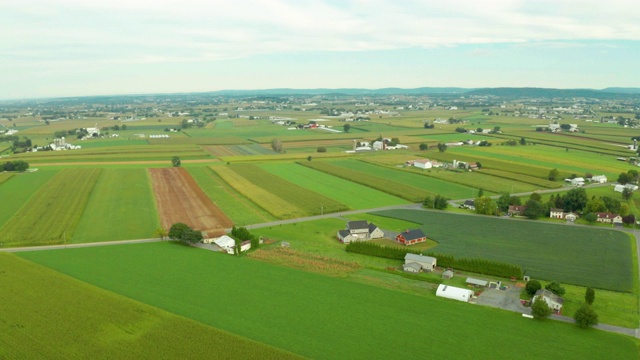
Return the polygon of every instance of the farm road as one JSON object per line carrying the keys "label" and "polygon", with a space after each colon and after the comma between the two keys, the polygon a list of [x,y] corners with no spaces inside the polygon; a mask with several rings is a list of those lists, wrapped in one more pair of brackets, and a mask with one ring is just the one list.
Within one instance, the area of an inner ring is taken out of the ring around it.
{"label": "farm road", "polygon": [[106,246],[126,244],[147,243],[158,242],[163,241],[157,238],[150,239],[123,240],[103,242],[85,243],[54,245],[35,246],[29,247],[4,248],[0,248],[0,252],[21,252],[34,251],[51,250],[71,248],[82,248],[91,247]]}

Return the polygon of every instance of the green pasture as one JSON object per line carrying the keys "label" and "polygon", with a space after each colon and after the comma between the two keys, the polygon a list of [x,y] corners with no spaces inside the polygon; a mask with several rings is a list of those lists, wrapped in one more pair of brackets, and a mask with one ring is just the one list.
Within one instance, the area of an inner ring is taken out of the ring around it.
{"label": "green pasture", "polygon": [[2,314],[0,324],[0,359],[166,359],[173,358],[210,359],[214,350],[216,358],[227,359],[250,358],[281,359],[298,357],[293,354],[220,330],[77,280],[60,273],[9,254],[0,254],[0,267],[2,271],[0,278],[0,310]]}
{"label": "green pasture", "polygon": [[0,212],[0,227],[7,223],[39,190],[39,189],[57,173],[57,171],[48,169],[46,170],[40,170],[36,172],[20,173],[16,174],[11,179],[0,184],[0,197],[1,201]]}
{"label": "green pasture", "polygon": [[629,234],[607,229],[521,220],[505,219],[486,216],[462,215],[431,211],[396,210],[378,212],[374,214],[420,223],[426,235],[440,243],[433,252],[450,254],[460,257],[477,257],[515,263],[521,265],[525,273],[535,278],[559,281],[572,284],[622,292],[634,292],[634,254]]}
{"label": "green pasture", "polygon": [[80,243],[132,239],[142,239],[154,237],[154,232],[160,225],[148,174],[145,169],[115,169],[110,168],[102,170],[81,217],[71,242]]}
{"label": "green pasture", "polygon": [[358,171],[365,174],[390,179],[394,181],[421,189],[433,194],[439,194],[448,198],[465,198],[476,192],[477,188],[451,183],[434,178],[404,171],[376,165],[366,162],[361,161],[343,160],[338,160],[331,163],[345,168],[345,171]]}
{"label": "green pasture", "polygon": [[11,179],[15,174],[16,173],[10,172],[0,172],[0,185],[1,185]]}
{"label": "green pasture", "polygon": [[260,167],[273,174],[283,178],[290,182],[340,202],[352,209],[364,209],[409,203],[408,201],[368,187],[319,171],[295,163],[273,162],[260,164]]}
{"label": "green pasture", "polygon": [[67,169],[59,172],[42,186],[15,214],[0,230],[0,242],[3,247],[60,244],[73,237],[74,232],[87,203],[89,197],[100,174],[101,169]]}
{"label": "green pasture", "polygon": [[251,224],[267,222],[275,220],[273,216],[236,190],[222,179],[208,167],[188,167],[187,170],[198,185],[217,206],[238,226],[243,226]]}
{"label": "green pasture", "polygon": [[[21,253],[20,256],[121,295],[226,331],[311,358],[353,358],[382,359],[396,358],[411,353],[446,358],[494,358],[497,353],[485,349],[500,349],[500,355],[509,358],[534,358],[553,357],[560,353],[567,359],[601,358],[632,359],[639,357],[636,340],[621,335],[597,331],[584,331],[573,325],[552,321],[533,321],[511,312],[471,305],[446,299],[424,297],[341,279],[281,267],[243,257],[236,257],[169,243],[140,244]],[[415,337],[398,336],[389,342],[389,334],[405,333],[407,328],[423,328],[425,323],[437,330],[417,341]],[[487,329],[500,329],[499,337]],[[464,346],[460,346],[460,339],[465,339]]]}
{"label": "green pasture", "polygon": [[233,136],[221,136],[218,134],[208,134],[211,136],[203,137],[189,137],[185,136],[177,137],[171,137],[167,139],[148,139],[149,144],[154,145],[166,145],[164,146],[173,145],[221,145],[244,144],[248,144],[251,142],[241,137]]}

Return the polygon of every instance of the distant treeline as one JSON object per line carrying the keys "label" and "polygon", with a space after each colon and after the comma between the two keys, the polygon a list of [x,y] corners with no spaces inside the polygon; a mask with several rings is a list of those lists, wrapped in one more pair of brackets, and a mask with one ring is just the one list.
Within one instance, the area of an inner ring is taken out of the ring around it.
{"label": "distant treeline", "polygon": [[[456,258],[451,255],[432,253],[430,252],[424,255],[436,257],[438,266],[443,267],[449,267],[454,269],[488,275],[503,277],[512,277],[521,278],[523,274],[522,268],[517,265],[498,261],[476,258]],[[406,253],[422,254],[420,251],[386,246],[370,242],[351,242],[346,247],[346,251],[356,253],[372,256],[397,260],[404,260]]]}

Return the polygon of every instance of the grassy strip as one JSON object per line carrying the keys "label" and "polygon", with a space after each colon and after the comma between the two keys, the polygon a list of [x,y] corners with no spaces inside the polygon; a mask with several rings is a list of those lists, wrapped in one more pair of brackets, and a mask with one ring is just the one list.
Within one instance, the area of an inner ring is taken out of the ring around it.
{"label": "grassy strip", "polygon": [[255,165],[247,164],[230,165],[231,169],[256,185],[294,205],[296,207],[303,210],[303,214],[293,214],[303,216],[318,215],[324,212],[329,213],[350,210],[347,206],[338,201],[322,195],[311,190],[313,187],[304,188],[288,181],[265,170]]}
{"label": "grassy strip", "polygon": [[0,325],[0,358],[7,359],[143,359],[173,358],[210,359],[215,352],[215,358],[235,359],[244,358],[279,359],[298,358],[296,355],[229,333],[101,289],[9,254],[0,254],[0,267],[2,271],[0,278],[0,307],[3,316]]}
{"label": "grassy strip", "polygon": [[272,246],[267,248],[262,248],[248,254],[251,258],[277,265],[284,266],[296,269],[308,271],[331,276],[345,277],[361,268],[358,263],[344,261],[325,256],[307,253],[288,248],[283,248],[279,246]]}
{"label": "grassy strip", "polygon": [[551,189],[556,188],[562,187],[562,184],[557,182],[521,174],[517,174],[510,172],[501,170],[493,169],[486,169],[484,168],[479,170],[480,173],[506,179],[513,180],[530,184],[545,188]]}
{"label": "grassy strip", "polygon": [[[478,357],[471,349],[500,348],[500,357],[517,358],[525,354],[527,358],[549,358],[561,353],[568,359],[602,358],[623,359],[638,359],[638,347],[634,338],[600,331],[584,331],[574,325],[551,321],[532,321],[510,312],[429,296],[421,296],[269,264],[246,257],[236,257],[169,243],[152,243],[129,245],[20,253],[24,257],[125,296],[255,340],[311,358],[326,359],[346,358],[390,359],[412,354],[428,354],[434,358],[461,358]],[[408,329],[423,328],[425,323],[438,330],[419,340],[411,336],[398,336],[389,341],[389,334],[400,334]],[[500,328],[500,336],[485,329]],[[459,346],[460,339],[465,339],[465,346]]]}
{"label": "grassy strip", "polygon": [[153,233],[160,225],[147,171],[143,169],[102,169],[100,176],[89,198],[86,209],[83,213],[77,228],[70,241],[76,243],[147,238],[154,237]]}
{"label": "grassy strip", "polygon": [[100,174],[100,169],[69,169],[60,172],[42,187],[20,211],[0,229],[0,242],[4,247],[55,244],[63,243],[65,238],[70,239],[73,234],[87,203],[90,194]]}
{"label": "grassy strip", "polygon": [[353,170],[324,161],[313,161],[309,162],[300,162],[299,164],[360,184],[367,186],[404,199],[414,202],[418,202],[422,201],[428,196],[434,196],[434,193],[409,185],[359,171]]}
{"label": "grassy strip", "polygon": [[267,222],[275,220],[273,216],[236,190],[226,182],[216,173],[207,167],[188,167],[187,170],[198,185],[213,202],[238,226]]}
{"label": "grassy strip", "polygon": [[219,177],[241,194],[248,199],[250,199],[258,205],[277,218],[283,219],[296,217],[296,214],[304,214],[303,210],[248,180],[236,172],[229,166],[216,166],[211,168]]}

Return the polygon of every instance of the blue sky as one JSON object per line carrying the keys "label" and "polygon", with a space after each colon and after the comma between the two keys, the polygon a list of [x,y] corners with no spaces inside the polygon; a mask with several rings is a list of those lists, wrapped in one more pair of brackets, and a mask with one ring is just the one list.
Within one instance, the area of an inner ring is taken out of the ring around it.
{"label": "blue sky", "polygon": [[549,0],[418,1],[348,0],[342,1],[272,0],[4,0],[0,2],[0,99],[88,95],[181,92],[232,89],[296,88],[467,87],[527,86],[569,88],[640,87],[640,2],[625,0]]}

